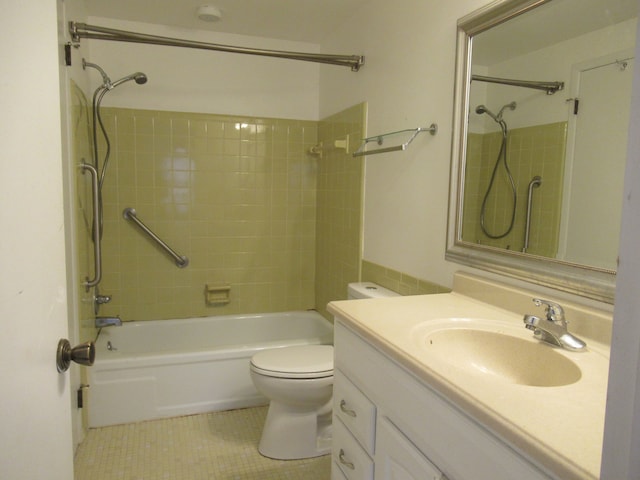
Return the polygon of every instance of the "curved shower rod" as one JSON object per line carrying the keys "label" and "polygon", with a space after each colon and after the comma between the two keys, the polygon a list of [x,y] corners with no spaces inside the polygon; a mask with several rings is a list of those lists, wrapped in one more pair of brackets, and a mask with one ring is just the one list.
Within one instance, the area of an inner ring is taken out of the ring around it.
{"label": "curved shower rod", "polygon": [[295,52],[250,48],[225,45],[166,37],[113,29],[71,21],[69,25],[69,31],[74,43],[79,43],[81,38],[118,41],[190,48],[228,52],[281,58],[344,66],[350,67],[352,71],[357,72],[364,63],[364,56],[358,55],[338,55]]}

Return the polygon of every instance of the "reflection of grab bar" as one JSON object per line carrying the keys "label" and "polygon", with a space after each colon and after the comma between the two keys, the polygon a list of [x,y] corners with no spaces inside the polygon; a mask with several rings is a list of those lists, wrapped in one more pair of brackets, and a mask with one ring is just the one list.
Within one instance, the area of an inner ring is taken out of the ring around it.
{"label": "reflection of grab bar", "polygon": [[174,259],[176,264],[179,268],[183,268],[187,266],[189,262],[188,258],[185,256],[181,256],[172,249],[153,232],[140,220],[137,218],[135,209],[131,208],[125,208],[123,211],[123,216],[125,219],[133,221],[138,227],[161,247]]}
{"label": "reflection of grab bar", "polygon": [[83,284],[87,291],[92,287],[96,286],[100,283],[102,275],[101,266],[101,249],[100,226],[99,190],[98,177],[97,169],[90,164],[82,163],[80,166],[82,172],[89,171],[92,177],[93,227],[94,259],[94,278],[90,280],[88,276]]}
{"label": "reflection of grab bar", "polygon": [[530,226],[531,216],[532,199],[533,189],[540,186],[542,182],[541,176],[534,176],[530,182],[528,188],[528,198],[527,203],[526,218],[524,240],[524,245],[521,252],[525,253],[529,247]]}

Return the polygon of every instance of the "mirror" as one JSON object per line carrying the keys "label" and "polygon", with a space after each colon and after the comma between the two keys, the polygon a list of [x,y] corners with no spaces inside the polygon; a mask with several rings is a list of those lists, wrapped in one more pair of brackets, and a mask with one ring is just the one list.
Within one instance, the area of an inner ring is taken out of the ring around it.
{"label": "mirror", "polygon": [[638,5],[636,0],[501,0],[459,19],[454,110],[455,114],[447,259],[613,304],[618,247]]}

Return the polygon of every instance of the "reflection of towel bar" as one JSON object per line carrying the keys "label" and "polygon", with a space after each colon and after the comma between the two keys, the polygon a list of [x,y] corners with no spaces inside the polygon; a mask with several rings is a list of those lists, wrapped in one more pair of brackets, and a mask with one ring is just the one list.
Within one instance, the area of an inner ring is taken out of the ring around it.
{"label": "reflection of towel bar", "polygon": [[[404,151],[419,133],[428,132],[432,135],[436,134],[438,130],[438,125],[434,123],[427,127],[420,127],[413,129],[407,129],[398,131],[365,138],[360,146],[352,155],[355,157],[382,153],[396,151]],[[408,140],[401,144],[390,147],[386,147],[367,151],[365,150],[367,143],[375,142],[379,145],[383,145],[385,137],[401,134],[409,132],[413,132],[413,133]]]}
{"label": "reflection of towel bar", "polygon": [[137,218],[135,209],[131,208],[125,208],[123,211],[123,216],[124,218],[133,222],[146,234],[154,241],[174,259],[176,264],[179,268],[183,268],[187,266],[189,262],[188,258],[185,256],[181,256],[172,249],[153,232],[140,220]]}

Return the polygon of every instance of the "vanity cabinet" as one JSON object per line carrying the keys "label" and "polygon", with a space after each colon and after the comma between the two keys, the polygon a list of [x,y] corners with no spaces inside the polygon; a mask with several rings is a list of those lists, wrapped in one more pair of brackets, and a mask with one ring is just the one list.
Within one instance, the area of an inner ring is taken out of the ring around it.
{"label": "vanity cabinet", "polygon": [[371,343],[347,327],[337,316],[334,331],[335,364],[333,412],[334,436],[332,451],[332,480],[414,480],[472,480],[485,478],[495,480],[543,480],[553,478],[526,458],[526,454],[509,445],[452,404]]}

